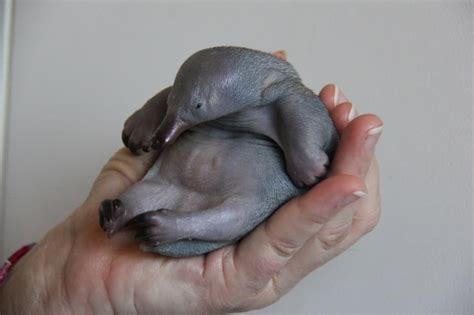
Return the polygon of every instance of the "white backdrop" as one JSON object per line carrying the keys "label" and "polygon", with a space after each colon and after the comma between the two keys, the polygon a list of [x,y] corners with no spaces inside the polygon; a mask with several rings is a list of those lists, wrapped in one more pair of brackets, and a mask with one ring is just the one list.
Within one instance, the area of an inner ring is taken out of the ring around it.
{"label": "white backdrop", "polygon": [[85,1],[17,1],[14,18],[10,112],[7,148],[4,223],[1,238],[3,245],[2,257],[23,244],[37,239],[81,203],[101,166],[120,145],[120,133],[124,119],[154,93],[172,82],[176,70],[185,58],[198,49],[223,44],[247,46],[267,51],[285,49],[306,84],[317,90],[328,82],[337,82],[360,111],[378,113],[386,123],[378,150],[382,174],[383,213],[379,226],[355,246],[308,277],[280,301],[260,313],[472,313],[472,149],[472,5],[467,2],[424,2],[419,4],[390,2],[284,3],[174,3]]}

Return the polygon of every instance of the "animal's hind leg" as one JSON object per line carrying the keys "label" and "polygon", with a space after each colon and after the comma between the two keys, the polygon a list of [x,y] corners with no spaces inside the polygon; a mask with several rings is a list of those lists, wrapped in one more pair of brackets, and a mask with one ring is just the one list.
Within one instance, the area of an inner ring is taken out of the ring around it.
{"label": "animal's hind leg", "polygon": [[[166,185],[148,178],[145,178],[132,186],[117,199],[111,200],[104,200],[101,205],[99,211],[99,223],[103,230],[110,236],[120,231],[129,220],[143,213],[145,213],[157,207],[174,207],[175,201],[180,199],[180,191],[171,185]],[[158,167],[155,163],[150,172],[154,171]]]}
{"label": "animal's hind leg", "polygon": [[271,206],[262,204],[252,199],[243,199],[241,200],[227,200],[218,206],[204,210],[191,212],[178,212],[165,209],[147,212],[136,217],[129,221],[126,225],[137,229],[136,237],[141,241],[143,247],[148,250],[173,256],[186,256],[199,254],[203,251],[209,251],[237,240],[250,231],[258,224],[271,214],[273,210]]}
{"label": "animal's hind leg", "polygon": [[144,106],[133,114],[126,120],[122,134],[122,139],[125,145],[130,149],[132,153],[138,154],[141,150],[147,152],[151,149],[151,140],[154,132],[160,125],[167,111],[167,97],[172,87],[168,87],[157,94],[146,102]]}

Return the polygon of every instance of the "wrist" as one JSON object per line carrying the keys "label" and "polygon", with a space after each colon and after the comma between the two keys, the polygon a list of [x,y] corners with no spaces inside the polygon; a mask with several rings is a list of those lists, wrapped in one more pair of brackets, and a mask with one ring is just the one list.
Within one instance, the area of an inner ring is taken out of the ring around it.
{"label": "wrist", "polygon": [[34,313],[38,314],[53,313],[66,313],[67,300],[64,288],[63,277],[66,262],[71,246],[72,241],[70,230],[67,223],[63,223],[47,233],[45,237],[12,268],[9,273],[6,280],[0,288],[0,313],[11,314],[21,314]]}

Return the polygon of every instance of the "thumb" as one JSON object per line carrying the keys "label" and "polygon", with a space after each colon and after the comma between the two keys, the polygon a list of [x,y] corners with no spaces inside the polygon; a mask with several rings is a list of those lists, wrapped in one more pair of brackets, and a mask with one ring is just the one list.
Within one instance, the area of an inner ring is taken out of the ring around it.
{"label": "thumb", "polygon": [[86,200],[87,208],[98,208],[101,202],[106,199],[115,199],[127,189],[142,178],[153,164],[158,156],[157,152],[148,153],[138,156],[133,154],[126,148],[120,148],[110,159],[105,165],[96,179]]}

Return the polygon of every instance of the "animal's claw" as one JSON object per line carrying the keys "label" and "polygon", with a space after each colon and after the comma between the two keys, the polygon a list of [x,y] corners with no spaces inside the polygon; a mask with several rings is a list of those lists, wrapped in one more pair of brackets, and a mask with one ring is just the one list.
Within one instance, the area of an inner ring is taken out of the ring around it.
{"label": "animal's claw", "polygon": [[292,162],[290,159],[288,166],[288,173],[294,184],[299,187],[306,187],[311,186],[319,182],[327,173],[329,163],[329,159],[327,155],[322,150],[310,158],[294,160]]}
{"label": "animal's claw", "polygon": [[156,246],[159,244],[167,243],[176,241],[180,239],[177,229],[175,227],[175,217],[166,210],[157,210],[155,211],[150,211],[139,215],[131,219],[126,225],[129,228],[138,229],[135,235],[135,239],[148,246]]}
{"label": "animal's claw", "polygon": [[116,232],[120,229],[121,225],[122,217],[125,213],[125,210],[120,200],[116,199],[114,200],[107,200],[103,201],[100,207],[99,212],[99,224],[104,231],[106,232],[108,237],[110,237]]}

